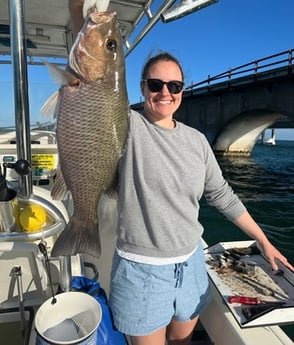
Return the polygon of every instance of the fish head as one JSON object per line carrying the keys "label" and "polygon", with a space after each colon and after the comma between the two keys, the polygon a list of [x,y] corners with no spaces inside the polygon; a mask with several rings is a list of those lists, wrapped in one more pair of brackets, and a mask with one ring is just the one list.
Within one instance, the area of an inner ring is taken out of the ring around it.
{"label": "fish head", "polygon": [[69,65],[72,70],[79,79],[87,83],[91,83],[101,79],[105,79],[109,80],[116,77],[118,69],[124,70],[124,61],[122,45],[122,38],[120,32],[118,20],[116,13],[112,12],[91,12],[86,19],[82,29],[78,35],[70,53],[69,60]]}

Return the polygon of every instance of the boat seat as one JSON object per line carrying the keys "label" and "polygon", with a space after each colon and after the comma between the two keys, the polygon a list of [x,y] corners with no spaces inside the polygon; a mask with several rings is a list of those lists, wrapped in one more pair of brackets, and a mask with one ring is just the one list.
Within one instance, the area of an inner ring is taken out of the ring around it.
{"label": "boat seat", "polygon": [[[17,279],[17,274],[20,274],[22,289],[24,306],[36,306],[41,304],[47,296],[49,297],[50,288],[48,285],[48,279],[44,263],[44,258],[39,251],[38,246],[34,243],[12,242],[0,242],[0,270],[1,274],[0,287],[0,309],[9,309],[19,307],[19,291]],[[53,276],[58,277],[58,272],[52,272]]]}
{"label": "boat seat", "polygon": [[[0,243],[0,272],[1,276],[0,283],[0,309],[6,309],[17,308],[19,305],[19,289],[17,285],[17,280],[15,270],[20,269],[20,273],[24,306],[36,307],[52,296],[52,290],[49,281],[48,274],[46,268],[44,255],[40,251],[37,244],[32,242],[21,242],[5,241]],[[73,276],[87,276],[84,271],[87,270],[95,276],[96,268],[88,262],[83,261],[79,254],[71,256],[71,270]],[[49,256],[49,261],[53,292],[55,293],[58,291],[60,280],[60,263],[59,258],[53,258]]]}
{"label": "boat seat", "polygon": [[[32,243],[14,242],[0,242],[0,272],[1,276],[0,285],[0,326],[1,332],[15,322],[20,322],[20,334],[24,344],[28,345],[31,332],[34,315],[34,308],[40,305],[48,296],[50,289],[48,285],[48,279],[44,264],[44,260],[36,244]],[[12,343],[20,338],[14,338],[18,333],[18,326],[12,334]]]}
{"label": "boat seat", "polygon": [[[0,283],[0,333],[12,324],[20,323],[21,337],[25,345],[29,344],[35,312],[44,301],[52,297],[52,293],[57,294],[60,283],[60,263],[59,258],[49,258],[52,288],[48,276],[44,254],[41,253],[37,244],[30,242],[19,242],[5,241],[0,243],[0,272],[1,276]],[[79,255],[74,255],[71,259],[72,273],[78,276],[83,275],[83,270],[88,267],[92,273],[95,269],[87,262],[83,263]],[[8,341],[8,345],[15,344],[15,339],[12,334],[11,344]]]}

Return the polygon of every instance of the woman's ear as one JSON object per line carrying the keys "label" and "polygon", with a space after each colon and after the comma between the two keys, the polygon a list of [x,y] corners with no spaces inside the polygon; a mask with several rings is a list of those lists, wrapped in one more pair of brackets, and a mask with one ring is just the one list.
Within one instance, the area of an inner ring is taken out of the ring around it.
{"label": "woman's ear", "polygon": [[145,92],[144,91],[145,83],[142,81],[140,81],[140,87],[142,96],[144,96]]}

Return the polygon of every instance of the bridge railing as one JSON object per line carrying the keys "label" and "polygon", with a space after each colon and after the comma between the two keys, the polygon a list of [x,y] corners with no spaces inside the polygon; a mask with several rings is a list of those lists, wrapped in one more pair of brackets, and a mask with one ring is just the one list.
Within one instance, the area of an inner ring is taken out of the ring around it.
{"label": "bridge railing", "polygon": [[256,60],[250,62],[239,66],[234,68],[230,68],[224,72],[211,77],[210,75],[204,80],[191,85],[186,87],[186,91],[195,89],[199,87],[210,86],[210,85],[222,82],[229,81],[238,77],[241,77],[253,75],[257,77],[258,73],[269,71],[276,68],[281,67],[287,67],[291,71],[293,67],[294,55],[294,48],[289,50],[285,51],[272,55]]}

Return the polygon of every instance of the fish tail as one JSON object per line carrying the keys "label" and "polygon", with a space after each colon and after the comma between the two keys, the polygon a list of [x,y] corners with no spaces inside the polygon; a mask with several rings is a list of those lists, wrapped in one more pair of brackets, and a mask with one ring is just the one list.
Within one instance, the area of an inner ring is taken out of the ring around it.
{"label": "fish tail", "polygon": [[55,257],[67,255],[75,255],[79,253],[82,254],[82,253],[90,255],[99,258],[101,254],[101,246],[98,225],[98,220],[91,222],[87,222],[74,215],[73,216],[54,244],[52,249],[51,256]]}

